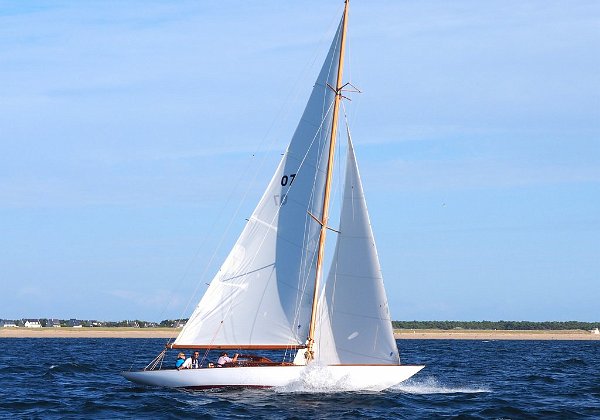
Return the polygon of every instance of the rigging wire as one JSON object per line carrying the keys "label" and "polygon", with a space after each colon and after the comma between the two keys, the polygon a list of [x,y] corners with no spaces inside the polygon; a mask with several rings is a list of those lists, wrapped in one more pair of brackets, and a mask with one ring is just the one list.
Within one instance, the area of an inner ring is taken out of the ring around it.
{"label": "rigging wire", "polygon": [[[298,168],[297,173],[299,173],[302,168],[311,148],[321,132],[324,123],[327,119],[333,105],[333,102],[325,115],[322,120],[320,125],[311,142],[305,154],[302,159]],[[249,267],[253,265],[261,250],[266,240],[269,231],[267,229],[261,240],[260,244],[249,265]],[[234,303],[234,299],[230,299],[230,303],[228,309],[222,319],[226,319],[232,311]],[[271,226],[278,217],[281,210],[282,206],[280,205],[273,216],[269,222]],[[287,199],[287,197],[294,187],[293,183],[284,195],[281,200]],[[245,274],[241,274],[241,270],[238,270],[233,277],[243,278]]]}
{"label": "rigging wire", "polygon": [[[332,296],[335,297],[335,286],[337,278],[337,266],[336,251],[340,244],[337,240],[329,266],[330,268],[328,276],[324,276],[324,280],[321,287],[322,295],[321,294],[324,303],[320,305],[318,319],[320,330],[319,334],[321,335],[320,339],[316,340],[318,349],[317,358],[319,357],[318,355],[322,349],[323,339],[322,341],[323,328],[323,324],[325,320],[324,311],[327,309],[329,325],[332,330],[333,328],[332,322],[333,318],[333,309],[335,305],[335,301],[331,300],[331,307],[324,294],[329,280],[329,274],[334,273],[333,285],[334,289]],[[341,175],[342,171],[341,164],[342,161],[341,156],[341,145],[338,145],[337,151],[338,157],[336,164],[337,178],[337,187],[334,188],[332,201],[339,200],[340,211],[343,204],[344,196],[342,190],[343,178]],[[346,129],[349,135],[349,127],[344,100],[341,101]],[[341,127],[339,125],[337,136],[340,136]],[[342,234],[341,230],[338,234]]]}
{"label": "rigging wire", "polygon": [[[296,301],[294,319],[293,325],[299,325],[302,304],[311,275],[317,275],[313,271],[313,267],[316,267],[317,252],[312,253],[311,261],[307,261],[309,255],[303,251],[301,267],[299,287],[296,294]],[[314,223],[310,218],[306,218],[305,220],[303,244],[305,244],[305,250],[308,250],[311,238],[308,236],[310,231],[308,223]],[[313,178],[313,186],[309,203],[313,203],[318,171]],[[328,72],[326,80],[329,80],[334,62],[334,60],[332,60],[329,65]],[[337,45],[339,44],[338,40],[342,33],[339,33],[333,42]],[[325,147],[329,143],[326,141],[323,148],[320,152],[321,154],[325,153]],[[330,103],[328,113],[333,105],[333,103]],[[321,156],[319,156],[317,161],[321,161]],[[329,135],[329,130],[324,133]],[[326,103],[324,101],[323,106],[325,107]],[[325,101],[327,96],[323,96]],[[323,124],[324,120],[320,123]],[[336,45],[336,51],[338,48]]]}

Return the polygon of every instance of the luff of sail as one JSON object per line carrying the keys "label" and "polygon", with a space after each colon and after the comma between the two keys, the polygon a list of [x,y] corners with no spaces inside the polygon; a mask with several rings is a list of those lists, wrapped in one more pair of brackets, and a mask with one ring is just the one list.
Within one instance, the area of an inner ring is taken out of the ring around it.
{"label": "luff of sail", "polygon": [[339,232],[331,268],[325,286],[324,294],[320,302],[319,332],[316,353],[317,360],[324,364],[399,364],[399,355],[397,346],[394,338],[385,290],[375,243],[353,146],[349,136],[345,184],[340,219]]}
{"label": "luff of sail", "polygon": [[335,94],[329,86],[335,86],[339,57],[340,24],[301,119],[289,146],[265,192],[233,248],[213,280],[184,328],[175,341],[173,347],[200,346],[218,348],[244,347],[248,348],[302,346],[307,336],[314,286],[316,250],[320,227],[309,214],[319,215],[322,210],[328,147],[331,127],[331,108]]}

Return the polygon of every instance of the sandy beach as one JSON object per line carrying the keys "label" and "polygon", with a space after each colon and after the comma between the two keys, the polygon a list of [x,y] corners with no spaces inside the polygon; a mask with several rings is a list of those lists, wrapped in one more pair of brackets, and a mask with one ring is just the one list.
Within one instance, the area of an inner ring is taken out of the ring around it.
{"label": "sandy beach", "polygon": [[167,338],[175,338],[181,330],[172,328],[128,328],[124,327],[106,328],[79,328],[63,327],[61,328],[0,328],[0,338]]}
{"label": "sandy beach", "polygon": [[[587,331],[577,330],[543,331],[536,330],[530,331],[520,331],[508,330],[504,331],[490,330],[395,330],[395,339],[445,339],[468,340],[600,340],[600,334],[593,334]],[[0,328],[0,338],[166,338],[175,338],[181,329],[170,328],[65,328]]]}
{"label": "sandy beach", "polygon": [[469,340],[600,340],[600,334],[593,334],[588,331],[580,330],[532,330],[528,331],[518,330],[395,330],[394,335],[396,339],[446,339]]}

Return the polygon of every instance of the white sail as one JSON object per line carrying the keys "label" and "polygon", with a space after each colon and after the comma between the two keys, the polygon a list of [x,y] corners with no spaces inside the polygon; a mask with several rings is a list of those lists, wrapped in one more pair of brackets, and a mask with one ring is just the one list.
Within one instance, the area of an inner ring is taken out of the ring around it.
{"label": "white sail", "polygon": [[404,381],[420,371],[424,366],[400,365],[375,245],[357,165],[350,138],[348,144],[346,176],[338,236],[332,266],[324,286],[319,289],[315,318],[311,318],[316,279],[316,255],[319,251],[319,273],[321,269],[323,247],[317,243],[326,226],[315,220],[324,220],[330,194],[331,172],[325,173],[328,158],[333,162],[334,150],[329,150],[331,130],[338,125],[331,120],[338,113],[341,94],[342,65],[349,0],[345,0],[344,15],[301,120],[289,146],[268,187],[238,240],[175,343],[172,347],[258,349],[299,347],[293,363],[272,362],[262,357],[244,356],[229,368],[167,369],[163,367],[165,349],[142,371],[121,372],[124,377],[136,383],[195,390],[217,387],[281,387],[309,383],[317,375],[320,383],[326,383],[328,388],[379,391]]}
{"label": "white sail", "polygon": [[399,364],[399,354],[394,338],[385,290],[375,243],[353,147],[349,137],[345,185],[341,212],[338,238],[332,264],[321,301],[318,342],[316,352],[317,359],[324,364]]}
{"label": "white sail", "polygon": [[320,227],[309,214],[319,215],[322,211],[324,186],[331,125],[331,109],[335,94],[329,86],[335,86],[339,58],[341,25],[340,25],[293,138],[268,187],[233,248],[174,344],[178,346],[209,345],[213,347],[224,346],[282,346],[303,344],[307,336],[315,274],[315,256]]}

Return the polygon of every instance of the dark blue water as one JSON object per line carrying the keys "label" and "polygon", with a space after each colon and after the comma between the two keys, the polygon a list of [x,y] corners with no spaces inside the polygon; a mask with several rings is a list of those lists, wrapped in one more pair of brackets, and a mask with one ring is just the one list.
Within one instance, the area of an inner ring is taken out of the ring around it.
{"label": "dark blue water", "polygon": [[454,418],[600,418],[600,341],[472,341],[450,340],[401,340],[402,363],[428,365],[425,369],[401,386],[380,393],[340,392],[330,389],[307,387],[293,390],[259,390],[251,389],[207,391],[190,393],[167,389],[148,388],[129,383],[119,375],[119,371],[142,366],[161,350],[164,344],[163,339],[0,339],[0,417],[29,418],[237,418],[254,417],[280,419],[285,418]]}

